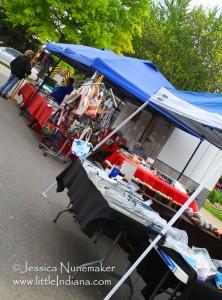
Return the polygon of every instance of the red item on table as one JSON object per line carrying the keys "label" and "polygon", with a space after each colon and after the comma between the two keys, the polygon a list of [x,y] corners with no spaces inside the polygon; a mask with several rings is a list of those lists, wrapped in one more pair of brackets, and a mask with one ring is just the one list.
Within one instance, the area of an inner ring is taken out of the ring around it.
{"label": "red item on table", "polygon": [[[134,177],[142,183],[148,186],[149,188],[149,186],[155,190],[158,191],[167,197],[171,198],[174,201],[182,205],[188,200],[189,196],[189,195],[182,192],[169,184],[151,172],[139,165],[137,165],[137,169],[134,175]],[[106,160],[106,162],[111,165],[118,165],[120,168],[124,161],[126,161],[134,164],[131,160],[122,154],[118,152],[116,152],[109,156]],[[194,212],[198,211],[197,201],[196,203],[195,199],[191,204],[190,206],[193,210]]]}
{"label": "red item on table", "polygon": [[48,105],[48,101],[42,95],[38,94],[37,94],[29,101],[30,97],[32,97],[36,91],[34,87],[27,83],[20,89],[18,94],[23,96],[23,107],[27,109],[29,113],[32,120],[32,121],[36,121],[40,126],[42,128],[46,125],[48,120],[51,116],[53,114],[54,110],[51,106]]}
{"label": "red item on table", "polygon": [[[118,133],[115,133],[110,139],[103,144],[100,148],[101,151],[113,153],[119,150],[121,147],[122,146],[126,145],[126,140],[124,138],[120,137],[119,137]],[[104,134],[99,137],[98,141],[100,142],[109,135],[112,131],[113,130],[107,130]]]}

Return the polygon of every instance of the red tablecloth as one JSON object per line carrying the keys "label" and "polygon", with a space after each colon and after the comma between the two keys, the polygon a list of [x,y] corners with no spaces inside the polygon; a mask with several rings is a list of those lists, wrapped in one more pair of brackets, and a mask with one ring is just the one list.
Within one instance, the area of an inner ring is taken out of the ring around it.
{"label": "red tablecloth", "polygon": [[[182,205],[186,202],[189,197],[189,195],[182,192],[169,184],[141,166],[137,164],[137,169],[134,176],[136,179],[148,186],[170,198],[174,201]],[[118,152],[116,152],[106,159],[106,162],[112,165],[115,164],[121,166],[124,161],[128,161],[128,162],[132,163],[132,160],[131,160],[122,154]],[[198,207],[196,201],[193,201],[193,202],[190,206],[193,210],[194,211],[198,211]]]}
{"label": "red tablecloth", "polygon": [[33,99],[29,102],[29,100],[28,100],[36,91],[34,87],[28,83],[26,83],[19,91],[19,92],[23,97],[23,107],[25,107],[28,111],[32,120],[38,122],[41,128],[45,125],[50,117],[54,111],[52,107],[48,105],[48,101],[43,96],[39,94],[35,95]]}

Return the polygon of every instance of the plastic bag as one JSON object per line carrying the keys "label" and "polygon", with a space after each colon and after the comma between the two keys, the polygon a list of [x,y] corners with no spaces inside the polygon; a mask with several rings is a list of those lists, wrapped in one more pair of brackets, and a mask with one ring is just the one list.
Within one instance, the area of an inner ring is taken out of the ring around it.
{"label": "plastic bag", "polygon": [[215,276],[215,282],[218,289],[222,291],[222,273],[221,272],[217,272]]}
{"label": "plastic bag", "polygon": [[189,255],[190,249],[188,245],[188,237],[187,233],[183,230],[181,230],[173,227],[169,229],[166,235],[166,237],[164,245],[165,246],[174,250],[178,252],[183,255]]}
{"label": "plastic bag", "polygon": [[204,281],[209,278],[215,275],[217,271],[217,270],[211,259],[207,250],[208,249],[202,248],[200,248],[192,247],[192,256],[196,261],[197,262],[195,268],[195,269],[197,273],[197,279],[201,281]]}
{"label": "plastic bag", "polygon": [[[79,139],[75,139],[73,142],[71,149],[72,154],[82,159],[82,160],[85,159],[90,150],[92,146],[92,145],[89,141],[92,131],[92,129],[90,128],[84,129]],[[85,139],[84,141],[84,137],[86,137]]]}

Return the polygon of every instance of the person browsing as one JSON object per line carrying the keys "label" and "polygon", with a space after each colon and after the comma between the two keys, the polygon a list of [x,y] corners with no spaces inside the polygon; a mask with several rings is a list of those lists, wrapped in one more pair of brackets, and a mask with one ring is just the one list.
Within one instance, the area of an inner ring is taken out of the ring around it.
{"label": "person browsing", "polygon": [[73,77],[69,77],[67,81],[67,85],[63,86],[58,86],[54,88],[51,94],[52,97],[54,101],[55,102],[59,105],[61,104],[65,97],[65,96],[70,94],[73,90],[74,79]]}
{"label": "person browsing", "polygon": [[7,95],[8,93],[18,81],[22,79],[31,74],[31,60],[35,53],[31,50],[26,50],[24,54],[25,55],[20,55],[15,58],[16,59],[12,60],[10,64],[11,68],[11,72],[10,76],[7,81],[0,89],[0,94],[3,98],[8,99]]}

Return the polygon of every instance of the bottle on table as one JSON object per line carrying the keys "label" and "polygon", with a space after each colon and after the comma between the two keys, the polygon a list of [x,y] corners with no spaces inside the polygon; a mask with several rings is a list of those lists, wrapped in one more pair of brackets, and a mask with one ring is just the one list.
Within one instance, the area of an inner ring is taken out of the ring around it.
{"label": "bottle on table", "polygon": [[110,177],[108,178],[114,178],[118,176],[120,172],[120,169],[118,165],[113,165],[113,167],[112,167],[111,171],[108,176]]}

